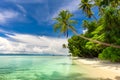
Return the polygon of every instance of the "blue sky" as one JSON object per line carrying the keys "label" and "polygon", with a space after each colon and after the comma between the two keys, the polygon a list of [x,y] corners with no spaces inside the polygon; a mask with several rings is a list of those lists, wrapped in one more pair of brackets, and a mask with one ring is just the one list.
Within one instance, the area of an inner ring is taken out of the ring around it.
{"label": "blue sky", "polygon": [[[16,43],[18,43],[23,44],[27,46],[31,44],[32,47],[32,48],[36,47],[39,49],[38,52],[44,48],[39,48],[41,45],[41,42],[40,43],[36,43],[39,39],[38,37],[42,38],[45,37],[45,38],[50,40],[54,39],[58,39],[61,43],[61,39],[64,40],[63,43],[65,42],[66,44],[66,39],[64,38],[58,38],[59,33],[55,33],[53,29],[53,27],[54,23],[53,18],[56,17],[59,12],[59,11],[63,9],[68,10],[72,13],[74,13],[74,15],[73,19],[77,20],[78,22],[77,26],[76,24],[75,26],[78,32],[81,33],[82,33],[82,31],[81,24],[82,20],[87,19],[84,14],[83,14],[81,10],[78,10],[78,5],[80,2],[80,0],[1,0],[0,5],[0,35],[1,41],[3,41],[3,43],[1,43],[0,44],[1,45],[5,47],[0,47],[0,52],[3,53],[4,53],[8,46],[11,48],[11,51],[9,50],[5,53],[12,52],[19,52],[23,51],[28,52],[36,52],[34,51],[28,51],[24,49],[22,49],[14,51],[13,47],[16,47],[12,45],[14,44],[13,43],[19,46],[20,45]],[[28,41],[32,38],[35,38],[30,44],[30,41]],[[5,39],[7,44],[7,45],[5,44],[4,43]],[[72,34],[73,33],[70,33],[70,37]],[[38,45],[35,44],[39,44],[39,46],[39,47],[37,47]],[[34,45],[32,44],[31,43],[35,43]],[[45,45],[43,44],[42,44],[43,47]],[[41,51],[44,52],[44,51],[45,50]],[[20,39],[18,38],[21,37]],[[9,46],[10,45],[11,45],[11,47]],[[45,41],[44,43],[46,43]],[[61,44],[60,42],[59,44]],[[56,47],[55,45],[54,47]],[[46,51],[45,53],[47,53]],[[36,38],[37,37],[37,40]],[[27,38],[29,39],[26,39]],[[25,44],[26,43],[28,44]]]}

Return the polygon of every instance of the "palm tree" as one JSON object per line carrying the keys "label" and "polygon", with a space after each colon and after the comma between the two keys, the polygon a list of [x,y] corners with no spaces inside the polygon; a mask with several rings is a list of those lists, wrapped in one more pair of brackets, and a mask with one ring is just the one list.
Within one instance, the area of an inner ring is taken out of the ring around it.
{"label": "palm tree", "polygon": [[99,10],[99,15],[103,15],[104,13],[104,8],[102,7],[103,3],[102,5],[102,0],[94,0],[94,6],[97,6]]}
{"label": "palm tree", "polygon": [[101,6],[106,7],[110,5],[112,5],[114,7],[119,6],[120,2],[120,0],[102,0],[101,2]]}
{"label": "palm tree", "polygon": [[[112,43],[117,41],[115,40],[117,39],[113,39],[113,37],[110,37],[110,36],[114,35],[115,38],[115,36],[119,38],[120,38],[120,16],[119,9],[113,8],[115,7],[109,6],[111,7],[107,7],[103,16],[105,17],[103,17],[104,19],[104,23],[103,21],[104,28],[104,32],[106,32],[106,36],[108,40],[107,41],[113,40],[112,41]],[[110,43],[110,42],[109,41],[109,43]],[[112,39],[111,39],[111,38],[112,38]]]}
{"label": "palm tree", "polygon": [[56,22],[54,25],[54,31],[57,32],[55,31],[60,30],[61,33],[64,33],[65,36],[68,37],[68,30],[71,29],[72,31],[76,31],[74,27],[71,25],[78,23],[74,20],[69,19],[74,16],[73,15],[73,13],[72,15],[69,11],[65,10],[61,10],[63,11],[60,11],[59,15],[57,15],[59,16],[53,19],[57,21]]}
{"label": "palm tree", "polygon": [[70,18],[74,16],[70,13],[70,12],[66,10],[63,10],[59,12],[61,13],[57,16],[59,17],[53,18],[58,22],[55,23],[54,28],[55,31],[59,29],[61,30],[59,31],[65,34],[67,34],[67,38],[68,36],[68,29],[71,29],[74,34],[86,40],[88,40],[94,43],[100,44],[105,46],[109,46],[117,48],[120,48],[120,46],[119,45],[115,45],[103,42],[96,40],[94,40],[90,38],[88,38],[84,36],[78,34],[75,29],[72,25],[77,23],[76,22],[75,20],[71,20]]}
{"label": "palm tree", "polygon": [[81,3],[79,5],[79,9],[80,9],[84,10],[82,11],[86,13],[85,14],[89,17],[87,18],[91,18],[93,16],[95,19],[96,20],[98,19],[94,16],[92,11],[91,8],[93,5],[89,3],[91,2],[88,0],[81,0]]}
{"label": "palm tree", "polygon": [[113,8],[114,7],[118,7],[120,4],[120,0],[112,0],[111,4]]}

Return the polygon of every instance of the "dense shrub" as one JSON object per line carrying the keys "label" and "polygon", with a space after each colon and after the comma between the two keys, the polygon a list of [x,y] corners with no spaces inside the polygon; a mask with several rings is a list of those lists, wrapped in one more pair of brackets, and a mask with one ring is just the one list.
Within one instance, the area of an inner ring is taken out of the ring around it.
{"label": "dense shrub", "polygon": [[110,60],[112,62],[120,62],[120,49],[109,47],[107,47],[107,48],[103,50],[101,54],[99,54],[99,58],[103,60]]}
{"label": "dense shrub", "polygon": [[86,41],[82,39],[78,36],[73,36],[68,40],[68,44],[69,52],[72,53],[73,56],[81,56],[82,58],[83,54],[80,53],[83,53],[84,49],[84,44],[85,46]]}
{"label": "dense shrub", "polygon": [[[99,54],[101,50],[100,46],[96,44],[93,43],[83,39],[78,36],[74,36],[72,37],[68,40],[68,44],[69,52],[72,53],[73,56],[86,57],[98,57],[98,53]],[[100,47],[96,47],[98,46],[99,46]]]}

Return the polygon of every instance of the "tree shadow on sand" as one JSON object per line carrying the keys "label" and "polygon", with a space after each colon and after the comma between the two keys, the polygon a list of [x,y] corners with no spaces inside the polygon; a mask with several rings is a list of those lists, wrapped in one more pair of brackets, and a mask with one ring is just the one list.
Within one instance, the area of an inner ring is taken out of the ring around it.
{"label": "tree shadow on sand", "polygon": [[120,76],[116,76],[115,78],[116,80],[120,80]]}

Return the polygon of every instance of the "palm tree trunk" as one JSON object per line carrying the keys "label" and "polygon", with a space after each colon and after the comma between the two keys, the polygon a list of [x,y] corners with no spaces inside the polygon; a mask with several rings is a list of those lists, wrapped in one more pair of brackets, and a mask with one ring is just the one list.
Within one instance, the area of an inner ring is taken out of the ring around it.
{"label": "palm tree trunk", "polygon": [[67,34],[66,34],[68,38],[69,33],[68,32],[68,26],[67,28]]}
{"label": "palm tree trunk", "polygon": [[100,44],[106,46],[108,46],[116,48],[120,48],[120,46],[118,45],[111,44],[103,42],[96,40],[94,40],[90,38],[88,38],[78,34],[78,33],[75,32],[77,31],[73,31],[74,34],[86,40],[90,41],[94,43]]}

